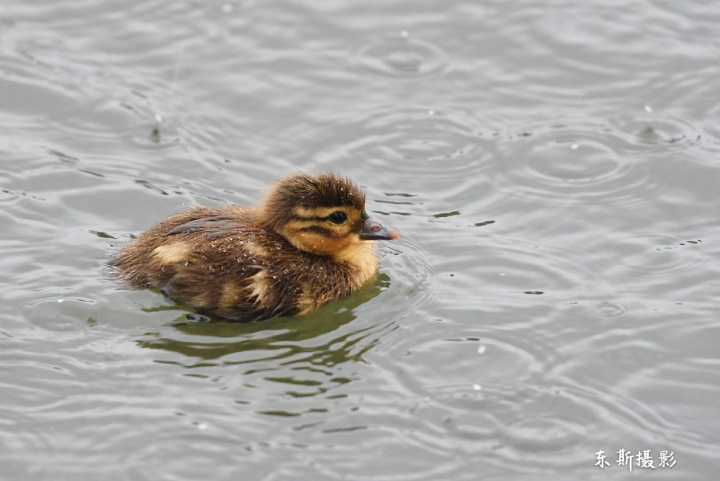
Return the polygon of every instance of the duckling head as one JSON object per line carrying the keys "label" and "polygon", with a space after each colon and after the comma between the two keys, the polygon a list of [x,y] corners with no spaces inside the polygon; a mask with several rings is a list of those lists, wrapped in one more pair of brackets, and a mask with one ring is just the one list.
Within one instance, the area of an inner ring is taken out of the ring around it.
{"label": "duckling head", "polygon": [[297,249],[317,255],[340,256],[366,241],[375,240],[392,240],[400,238],[398,233],[369,218],[365,210],[365,194],[348,179],[330,173],[317,176],[297,175],[282,179],[269,193],[261,209],[261,222],[266,226],[285,238]]}

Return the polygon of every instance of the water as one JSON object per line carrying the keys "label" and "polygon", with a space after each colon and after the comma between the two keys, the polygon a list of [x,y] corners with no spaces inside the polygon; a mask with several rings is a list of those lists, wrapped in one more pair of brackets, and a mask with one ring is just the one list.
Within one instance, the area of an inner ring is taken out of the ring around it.
{"label": "water", "polygon": [[[0,15],[0,273],[0,448],[2,480],[160,479],[367,480],[533,480],[622,479],[629,468],[616,465],[618,449],[653,451],[656,479],[714,480],[720,466],[720,319],[720,250],[719,5],[702,1],[564,2],[320,2],[82,1],[28,2],[5,0]],[[332,170],[353,178],[368,191],[369,209],[402,232],[403,241],[382,247],[382,278],[348,300],[331,304],[305,320],[279,319],[252,325],[197,321],[155,293],[120,289],[102,267],[115,249],[164,216],[194,206],[251,205],[278,176],[297,171]],[[677,464],[670,469],[657,466],[660,450],[672,451]],[[605,451],[610,467],[594,467],[599,450]],[[648,470],[635,466],[630,477],[645,478]]]}

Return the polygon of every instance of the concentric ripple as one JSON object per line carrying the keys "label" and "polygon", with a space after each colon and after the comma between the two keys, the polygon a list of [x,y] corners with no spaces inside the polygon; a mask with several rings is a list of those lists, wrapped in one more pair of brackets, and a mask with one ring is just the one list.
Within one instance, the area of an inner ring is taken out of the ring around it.
{"label": "concentric ripple", "polygon": [[[517,238],[498,238],[491,241],[485,239],[480,246],[474,245],[472,254],[448,256],[442,264],[435,267],[436,274],[433,280],[433,295],[447,305],[457,305],[460,301],[463,307],[474,307],[484,313],[503,312],[510,306],[546,304],[560,299],[573,300],[590,285],[597,282],[594,275],[572,259],[550,246],[532,244]],[[456,245],[445,242],[452,249],[463,250],[468,240]],[[551,319],[537,315],[530,318],[537,322]],[[465,296],[465,292],[474,292],[474,296]]]}
{"label": "concentric ripple", "polygon": [[442,71],[447,63],[447,56],[438,46],[411,36],[406,32],[402,32],[401,35],[383,38],[364,47],[356,55],[355,62],[359,65],[373,73],[394,77],[413,77],[426,76]]}
{"label": "concentric ripple", "polygon": [[625,199],[630,197],[635,198],[652,187],[646,168],[633,155],[640,150],[627,136],[604,125],[590,125],[580,128],[561,125],[548,128],[527,129],[517,138],[499,142],[503,164],[499,166],[503,171],[502,186],[510,192],[518,192],[523,195],[538,198],[559,197],[573,201],[602,198]]}
{"label": "concentric ripple", "polygon": [[623,254],[621,263],[631,269],[638,272],[667,274],[680,269],[689,269],[701,262],[702,258],[702,239],[685,239],[663,234],[647,234],[643,235],[629,236],[623,246]]}
{"label": "concentric ripple", "polygon": [[628,139],[645,147],[655,146],[656,150],[666,152],[680,150],[696,144],[702,141],[701,132],[689,122],[671,115],[658,114],[652,113],[651,107],[645,106],[650,111],[645,115],[618,118],[613,120],[614,127],[626,135]]}
{"label": "concentric ripple", "polygon": [[430,284],[433,272],[426,253],[422,247],[415,244],[412,240],[403,239],[393,245],[385,245],[380,248],[382,266],[380,271],[391,273],[391,288],[384,293],[387,303],[402,306],[397,312],[397,317],[402,318],[408,312],[420,307],[428,301],[431,295]]}
{"label": "concentric ripple", "polygon": [[333,131],[324,149],[316,154],[317,161],[324,167],[329,164],[350,167],[362,158],[364,164],[387,171],[453,177],[474,172],[484,165],[488,153],[484,152],[478,140],[479,125],[477,120],[465,112],[453,110],[443,111],[392,108],[367,113],[363,117],[346,120]]}

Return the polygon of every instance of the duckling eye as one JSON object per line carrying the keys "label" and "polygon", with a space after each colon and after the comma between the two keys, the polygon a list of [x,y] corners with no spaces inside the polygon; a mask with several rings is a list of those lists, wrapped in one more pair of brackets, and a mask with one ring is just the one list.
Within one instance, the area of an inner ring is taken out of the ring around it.
{"label": "duckling eye", "polygon": [[328,220],[336,224],[340,224],[344,223],[347,219],[347,215],[343,212],[341,211],[337,211],[335,212],[334,212],[328,216]]}

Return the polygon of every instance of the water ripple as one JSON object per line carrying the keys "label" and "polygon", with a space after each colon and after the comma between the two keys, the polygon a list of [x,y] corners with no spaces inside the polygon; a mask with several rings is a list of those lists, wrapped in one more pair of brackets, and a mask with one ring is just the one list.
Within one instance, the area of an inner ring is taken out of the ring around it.
{"label": "water ripple", "polygon": [[362,48],[355,56],[355,63],[374,73],[394,77],[417,77],[431,75],[441,71],[447,66],[447,56],[439,47],[433,44],[416,38],[404,31],[398,36],[390,36],[376,41]]}
{"label": "water ripple", "polygon": [[498,147],[505,162],[499,166],[502,173],[500,186],[508,191],[535,198],[557,197],[574,202],[603,198],[616,201],[637,199],[644,192],[652,191],[653,187],[647,168],[631,156],[641,150],[623,133],[603,124],[574,127],[559,125],[537,129],[526,128],[516,140],[502,142]]}
{"label": "water ripple", "polygon": [[[618,130],[628,135],[630,140],[648,147],[656,146],[656,151],[671,152],[686,149],[701,142],[702,136],[699,130],[688,121],[668,115],[647,114],[643,115],[613,118],[613,123]],[[647,105],[645,109],[651,109]]]}

